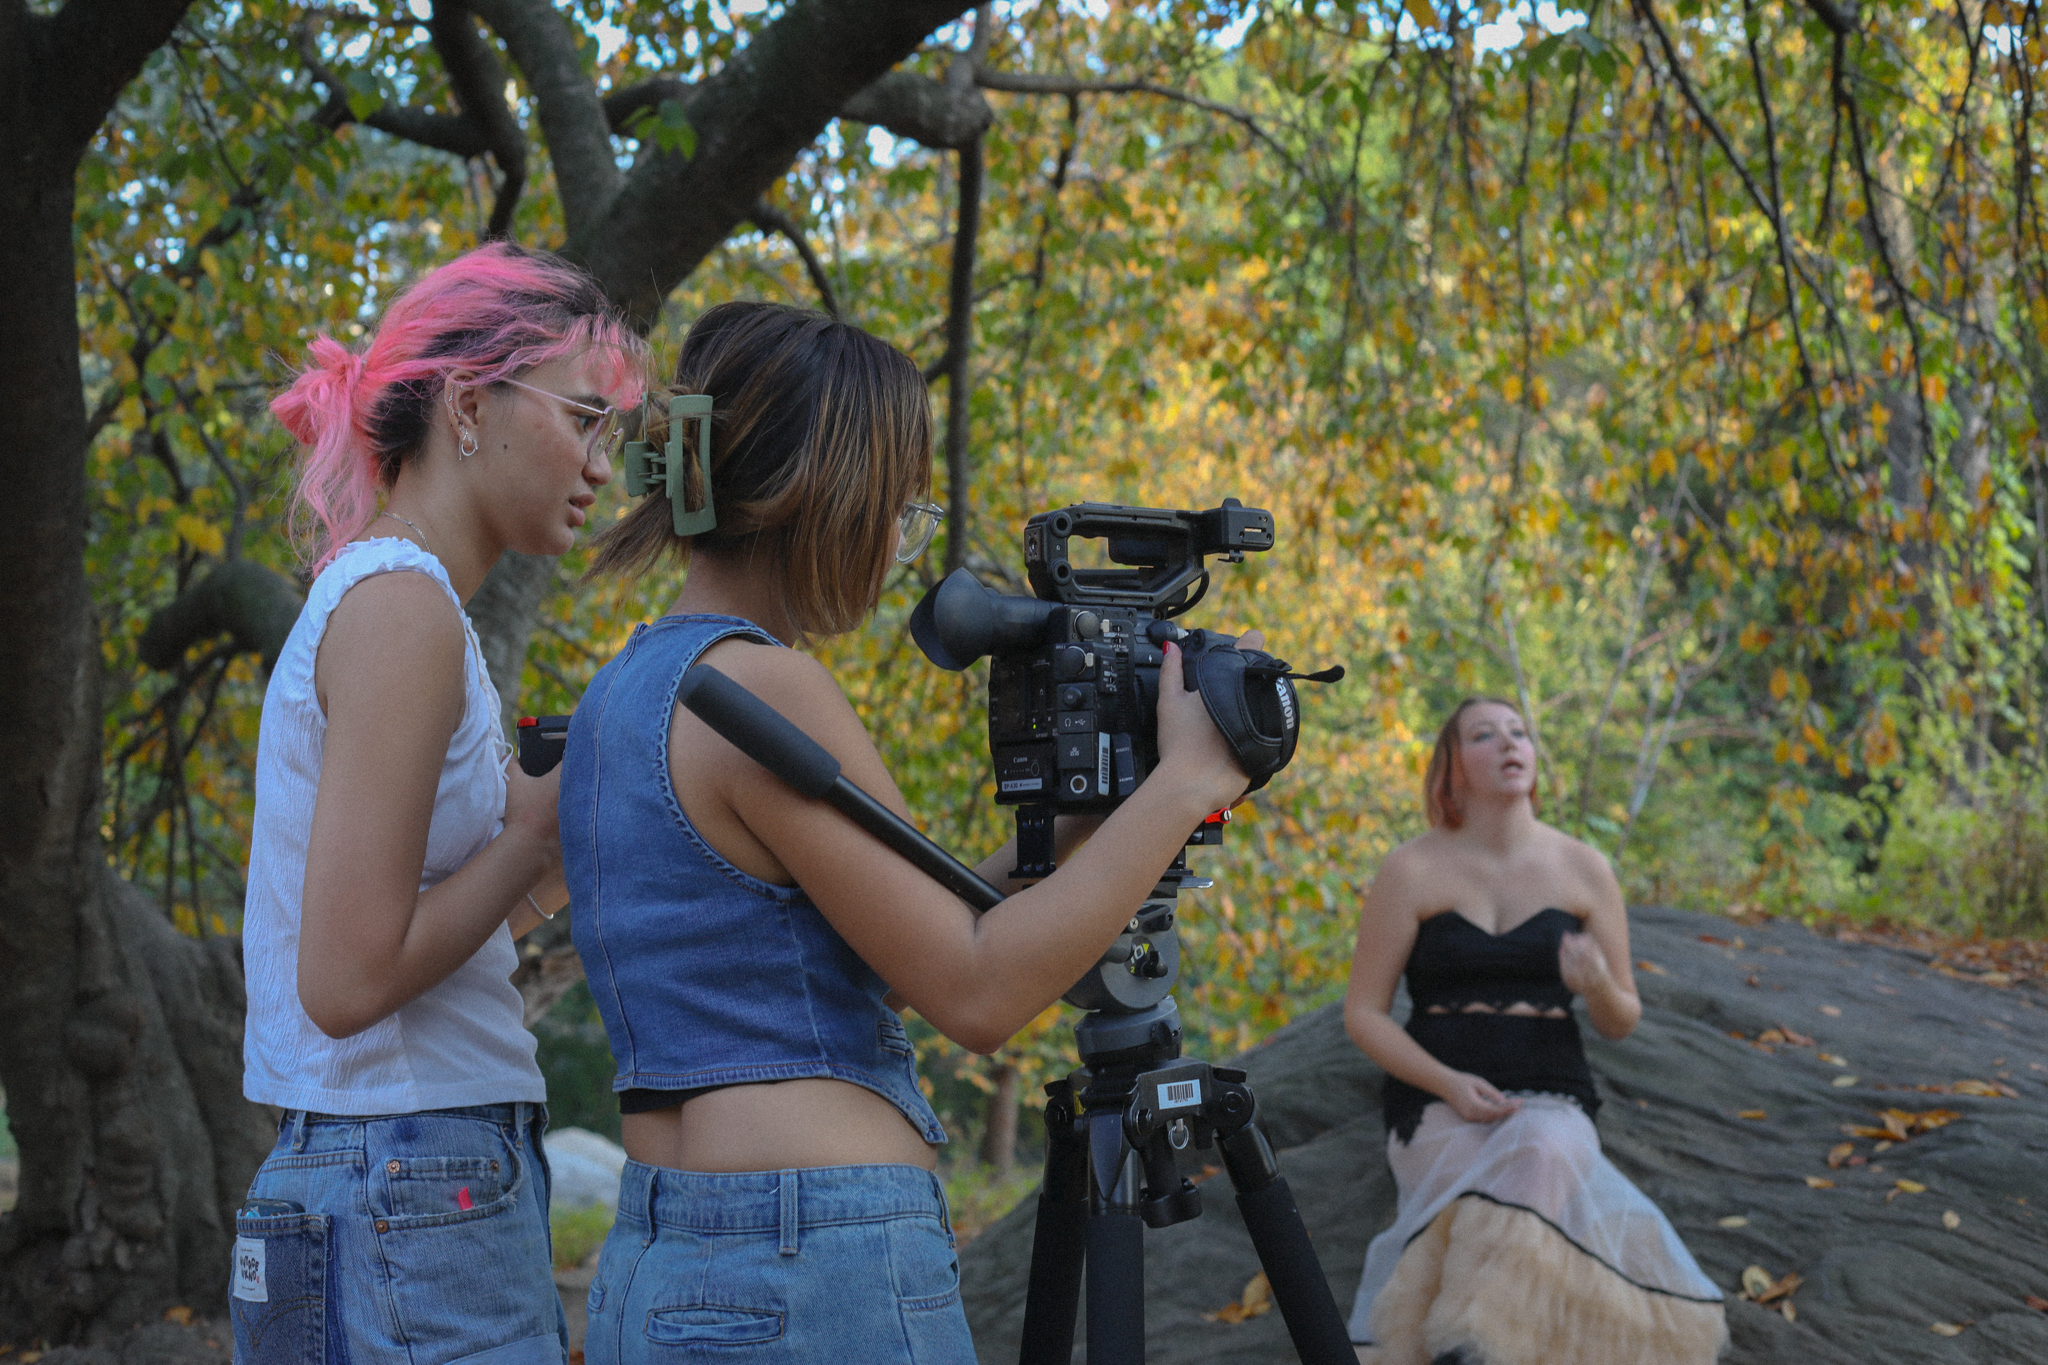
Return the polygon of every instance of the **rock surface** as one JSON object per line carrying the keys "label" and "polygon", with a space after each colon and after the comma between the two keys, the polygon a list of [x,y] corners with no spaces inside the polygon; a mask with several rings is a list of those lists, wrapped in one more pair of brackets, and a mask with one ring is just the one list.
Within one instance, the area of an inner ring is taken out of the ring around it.
{"label": "rock surface", "polygon": [[[1680,911],[1632,911],[1633,952],[1662,970],[1637,969],[1645,1016],[1634,1036],[1618,1044],[1587,1036],[1604,1103],[1598,1122],[1609,1157],[1664,1209],[1710,1276],[1730,1293],[1731,1365],[1840,1365],[2048,1361],[2048,1313],[2027,1307],[2026,1295],[2048,1299],[2048,994],[1947,978],[1910,953],[1829,939],[1792,924],[1745,926]],[[1297,1020],[1241,1059],[1341,1310],[1348,1314],[1369,1240],[1392,1219],[1395,1196],[1378,1108],[1379,1071],[1348,1043],[1335,1006]],[[1146,1235],[1148,1356],[1184,1364],[1294,1360],[1277,1312],[1233,1325],[1204,1318],[1237,1299],[1259,1268],[1224,1178],[1207,1183],[1201,1219]],[[982,1365],[1016,1359],[1035,1205],[1029,1199],[962,1252],[964,1294]],[[1956,1119],[1877,1154],[1871,1139],[1854,1140],[1866,1164],[1831,1169],[1825,1160],[1848,1124],[1878,1126],[1883,1109],[1954,1111]],[[1793,1297],[1798,1320],[1732,1297],[1748,1265],[1805,1279]],[[2005,1084],[2017,1097],[1919,1090],[1965,1080]],[[1756,1044],[1772,1028],[1814,1038],[1816,1046]]]}
{"label": "rock surface", "polygon": [[601,1205],[616,1211],[620,1179],[627,1156],[622,1147],[599,1134],[580,1128],[566,1128],[547,1132],[543,1140],[551,1176],[551,1206],[561,1210]]}

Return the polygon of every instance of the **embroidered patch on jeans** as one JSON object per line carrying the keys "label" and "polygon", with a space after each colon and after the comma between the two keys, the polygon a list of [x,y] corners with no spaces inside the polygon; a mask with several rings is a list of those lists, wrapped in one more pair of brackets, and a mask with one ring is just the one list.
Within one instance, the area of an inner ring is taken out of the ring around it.
{"label": "embroidered patch on jeans", "polygon": [[234,1250],[233,1281],[233,1297],[250,1302],[268,1302],[265,1272],[265,1241],[259,1238],[237,1237]]}

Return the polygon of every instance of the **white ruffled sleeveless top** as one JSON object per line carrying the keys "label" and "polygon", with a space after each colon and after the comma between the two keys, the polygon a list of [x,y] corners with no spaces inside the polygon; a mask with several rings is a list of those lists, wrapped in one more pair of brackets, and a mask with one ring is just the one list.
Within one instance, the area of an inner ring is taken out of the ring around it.
{"label": "white ruffled sleeveless top", "polygon": [[[392,1114],[511,1101],[544,1101],[546,1088],[534,1059],[536,1040],[523,1025],[521,996],[508,980],[518,959],[508,927],[501,926],[476,954],[448,978],[372,1027],[344,1040],[327,1037],[305,1014],[296,992],[301,908],[307,847],[321,767],[326,721],[315,692],[314,665],[329,616],[349,588],[375,574],[406,571],[429,575],[462,607],[440,561],[407,539],[378,538],[347,545],[320,573],[272,673],[263,705],[256,771],[256,800],[243,936],[248,1002],[244,1052],[246,1096],[261,1103],[338,1115]],[[465,706],[443,764],[429,832],[421,891],[453,874],[500,832],[506,792],[499,698],[488,675],[475,632],[465,613]]]}

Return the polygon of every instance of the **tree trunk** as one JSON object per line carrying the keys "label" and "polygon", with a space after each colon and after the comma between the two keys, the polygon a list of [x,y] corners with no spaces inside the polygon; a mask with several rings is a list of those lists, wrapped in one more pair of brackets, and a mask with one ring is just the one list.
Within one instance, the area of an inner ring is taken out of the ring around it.
{"label": "tree trunk", "polygon": [[0,2],[0,316],[0,474],[26,515],[0,541],[0,637],[12,642],[0,687],[0,962],[0,1076],[21,1161],[20,1200],[0,1221],[0,1342],[70,1341],[106,1336],[182,1302],[215,1313],[224,1302],[233,1208],[268,1143],[263,1113],[240,1098],[240,969],[233,940],[187,940],[109,870],[98,832],[101,727],[97,635],[85,575],[86,437],[72,237],[73,179],[78,157],[116,95],[177,20],[184,3],[73,3],[52,16]]}
{"label": "tree trunk", "polygon": [[988,1100],[980,1154],[981,1162],[1002,1176],[1008,1176],[1014,1168],[1020,1102],[1021,1080],[1018,1068],[1011,1062],[995,1062],[991,1068],[995,1088]]}
{"label": "tree trunk", "polygon": [[556,582],[558,559],[509,551],[501,557],[466,607],[477,631],[487,670],[500,696],[502,722],[508,739],[520,714],[519,701],[524,663],[541,604]]}

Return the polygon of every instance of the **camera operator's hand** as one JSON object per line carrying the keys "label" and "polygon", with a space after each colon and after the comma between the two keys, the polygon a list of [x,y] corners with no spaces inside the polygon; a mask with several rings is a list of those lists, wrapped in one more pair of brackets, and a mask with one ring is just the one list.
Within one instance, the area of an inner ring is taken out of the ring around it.
{"label": "camera operator's hand", "polygon": [[[1189,686],[1185,671],[1185,654],[1170,642],[1165,646],[1166,664],[1161,669],[1157,712],[1162,774],[1171,771],[1173,780],[1205,785],[1214,794],[1208,809],[1224,809],[1244,794],[1250,780],[1214,722],[1198,691]],[[1251,630],[1238,641],[1241,648],[1262,649],[1263,633]]]}

